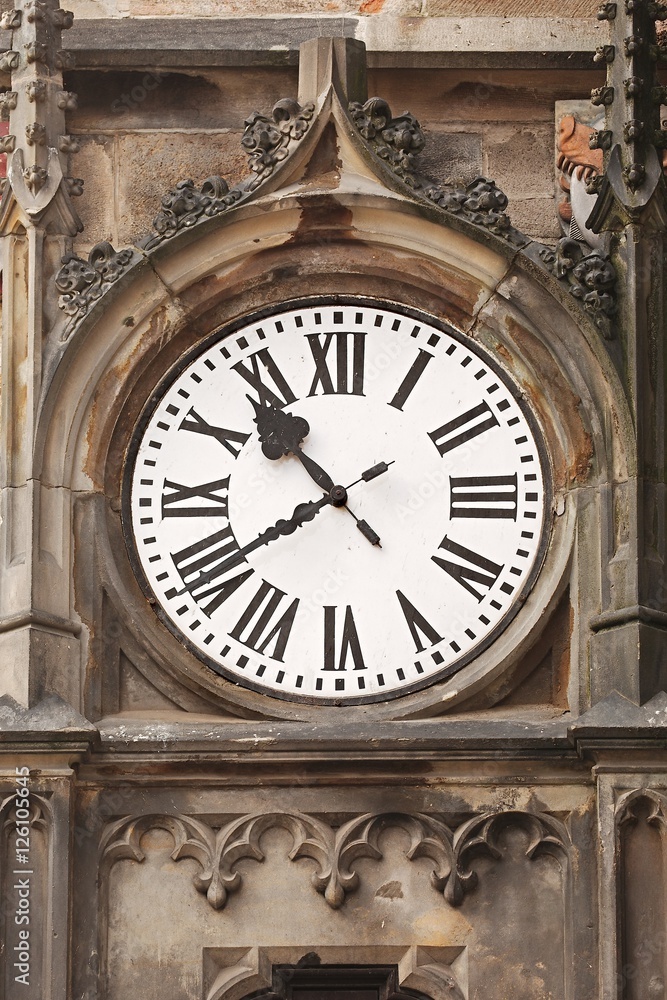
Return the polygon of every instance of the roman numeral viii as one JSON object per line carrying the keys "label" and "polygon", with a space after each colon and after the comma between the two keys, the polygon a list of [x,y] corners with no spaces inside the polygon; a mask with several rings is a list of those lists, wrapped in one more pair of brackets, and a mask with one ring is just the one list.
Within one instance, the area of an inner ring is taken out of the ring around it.
{"label": "roman numeral viii", "polygon": [[324,606],[324,670],[331,671],[343,671],[347,669],[348,656],[353,663],[355,671],[366,669],[362,653],[354,617],[350,606],[346,606],[341,636],[337,639],[336,617],[338,609],[334,606]]}
{"label": "roman numeral viii", "polygon": [[469,477],[460,478],[450,477],[450,518],[495,518],[516,520],[518,491],[517,474],[511,476]]}
{"label": "roman numeral viii", "polygon": [[453,578],[459,584],[476,598],[479,603],[485,596],[485,592],[476,587],[486,588],[486,593],[496,582],[502,570],[503,566],[457,543],[445,536],[439,547],[452,558],[444,558],[440,556],[431,556],[432,560]]}
{"label": "roman numeral viii", "polygon": [[243,446],[251,435],[215,426],[210,424],[195,411],[192,407],[181,423],[179,429],[210,436],[217,440],[236,458],[240,452],[240,448],[235,447],[233,441]]}
{"label": "roman numeral viii", "polygon": [[[315,373],[308,396],[316,395],[320,386],[323,394],[350,394],[363,395],[364,376],[365,334],[337,332],[324,334],[310,334],[306,336],[316,367]],[[331,346],[335,341],[335,382],[327,362]]]}
{"label": "roman numeral viii", "polygon": [[[185,547],[172,555],[173,562],[185,585],[185,588],[208,616],[212,615],[255,571],[249,568],[234,577],[223,579],[229,572],[244,563],[244,556],[239,553],[237,543],[229,524],[227,527]],[[168,599],[177,596],[178,592],[169,590],[165,595]]]}
{"label": "roman numeral viii", "polygon": [[429,434],[441,456],[495,426],[499,426],[498,421],[486,402],[483,402],[448,422]]}
{"label": "roman numeral viii", "polygon": [[[250,367],[244,362],[239,362],[231,367],[256,391],[260,405],[281,408],[296,401],[296,397],[292,391],[272,356],[267,348],[263,348],[248,357]],[[267,383],[269,379],[273,387]]]}
{"label": "roman numeral viii", "polygon": [[[165,479],[162,497],[162,517],[191,517],[228,516],[228,492],[230,476],[220,480],[190,487]],[[204,501],[200,504],[190,504],[194,500]]]}

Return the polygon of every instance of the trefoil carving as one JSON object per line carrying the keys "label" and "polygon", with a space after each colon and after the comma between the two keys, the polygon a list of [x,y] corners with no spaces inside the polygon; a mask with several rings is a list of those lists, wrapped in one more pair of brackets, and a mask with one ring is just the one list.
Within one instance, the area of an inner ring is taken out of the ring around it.
{"label": "trefoil carving", "polygon": [[619,798],[616,804],[616,818],[619,825],[636,822],[639,817],[640,811],[648,806],[648,814],[645,820],[650,824],[664,827],[667,831],[667,796],[653,789],[639,788],[623,794]]}
{"label": "trefoil carving", "polygon": [[477,886],[478,876],[469,863],[477,854],[484,854],[498,860],[503,856],[498,840],[504,829],[511,824],[519,825],[529,834],[529,841],[525,853],[530,860],[542,854],[549,854],[561,861],[567,858],[570,839],[566,827],[561,821],[546,813],[532,813],[513,810],[478,816],[462,824],[455,833],[453,843],[455,863],[453,870],[455,877],[451,880],[445,895],[451,905],[459,905],[465,893]]}
{"label": "trefoil carving", "polygon": [[142,862],[145,856],[140,846],[143,835],[151,829],[166,829],[174,839],[173,859],[192,858],[200,864],[193,881],[196,888],[216,911],[225,907],[230,894],[241,889],[242,877],[235,867],[242,858],[264,861],[261,839],[266,830],[278,827],[286,830],[292,838],[289,860],[308,858],[317,864],[310,881],[333,909],[341,908],[348,894],[359,888],[361,878],[354,865],[359,858],[382,859],[380,840],[385,829],[398,826],[409,835],[408,860],[426,857],[433,863],[431,883],[449,905],[458,906],[477,883],[477,874],[469,867],[471,858],[482,848],[494,858],[501,858],[498,836],[509,823],[518,823],[530,832],[530,841],[526,854],[531,858],[541,852],[567,854],[569,839],[565,826],[550,815],[512,812],[479,815],[466,822],[454,832],[441,819],[425,814],[365,813],[335,827],[316,817],[300,813],[259,813],[238,817],[218,828],[192,816],[157,814],[125,817],[108,826],[101,841],[101,857],[109,867],[122,858]]}
{"label": "trefoil carving", "polygon": [[63,340],[68,339],[77,323],[135,261],[137,256],[132,249],[115,250],[109,242],[102,242],[95,245],[90,252],[86,261],[72,254],[65,255],[62,259],[62,266],[56,276],[55,281],[56,287],[60,294],[58,302],[59,306],[69,318],[62,335]]}

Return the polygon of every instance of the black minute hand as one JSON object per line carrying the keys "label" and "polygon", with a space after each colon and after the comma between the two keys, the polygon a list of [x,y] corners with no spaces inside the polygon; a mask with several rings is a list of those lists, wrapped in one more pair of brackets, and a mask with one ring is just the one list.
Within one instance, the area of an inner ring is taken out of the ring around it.
{"label": "black minute hand", "polygon": [[305,523],[313,519],[321,509],[332,502],[331,496],[327,495],[316,501],[311,501],[298,505],[289,519],[281,519],[259,535],[255,539],[236,551],[230,556],[209,570],[201,573],[177,594],[191,593],[237,566],[243,561],[245,556],[283,535],[289,535]]}
{"label": "black minute hand", "polygon": [[[387,463],[382,462],[363,473],[359,479],[346,488],[334,486],[332,491],[316,501],[310,501],[297,505],[290,519],[280,519],[250,542],[234,552],[226,559],[209,570],[201,573],[177,594],[191,593],[239,565],[248,554],[276,539],[282,535],[288,535],[307,522],[311,520],[326,506],[330,504],[335,506],[338,502],[339,491],[346,499],[347,490],[363,481],[369,481],[386,472],[393,462]],[[374,545],[379,544],[380,539],[365,523],[355,518],[361,531]]]}

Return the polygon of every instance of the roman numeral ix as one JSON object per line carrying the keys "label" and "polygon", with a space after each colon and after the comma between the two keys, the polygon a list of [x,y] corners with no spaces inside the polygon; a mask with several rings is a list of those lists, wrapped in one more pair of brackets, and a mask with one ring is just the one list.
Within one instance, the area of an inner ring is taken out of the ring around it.
{"label": "roman numeral ix", "polygon": [[[320,386],[323,394],[348,394],[363,395],[364,378],[365,334],[337,332],[322,335],[318,334],[306,335],[316,368],[308,396],[316,395]],[[327,362],[331,346],[335,341],[335,383]]]}
{"label": "roman numeral ix", "polygon": [[[228,492],[230,476],[220,480],[190,487],[165,479],[162,497],[162,517],[191,517],[228,516]],[[191,505],[191,500],[200,500],[204,503]]]}

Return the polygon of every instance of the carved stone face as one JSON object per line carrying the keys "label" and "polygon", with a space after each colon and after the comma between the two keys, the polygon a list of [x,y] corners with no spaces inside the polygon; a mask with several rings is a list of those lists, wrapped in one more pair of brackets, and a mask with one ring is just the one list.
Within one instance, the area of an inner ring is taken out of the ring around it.
{"label": "carved stone face", "polygon": [[418,314],[363,301],[324,301],[257,316],[212,341],[192,359],[184,360],[155,397],[135,433],[125,485],[124,520],[126,535],[138,577],[167,627],[217,673],[278,697],[320,703],[374,701],[413,691],[453,674],[498,638],[520,606],[539,569],[543,553],[547,475],[537,425],[508,376],[467,339]]}

